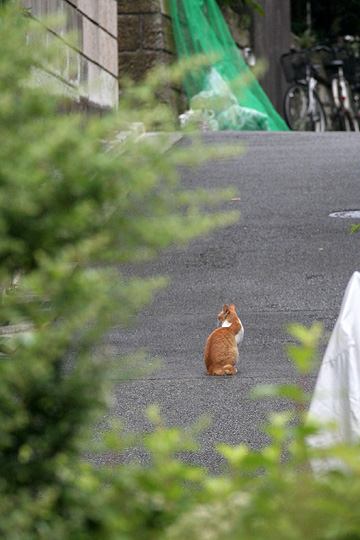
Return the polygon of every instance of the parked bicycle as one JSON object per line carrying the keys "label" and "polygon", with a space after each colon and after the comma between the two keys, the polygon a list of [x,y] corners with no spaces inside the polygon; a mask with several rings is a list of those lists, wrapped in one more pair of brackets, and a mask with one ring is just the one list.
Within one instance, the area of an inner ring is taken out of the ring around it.
{"label": "parked bicycle", "polygon": [[[292,50],[281,57],[281,62],[285,76],[288,82],[292,83],[284,96],[284,114],[289,127],[294,130],[321,131],[328,129],[351,131],[359,131],[360,107],[360,83],[359,87],[359,107],[357,112],[355,104],[353,90],[349,80],[351,69],[350,65],[353,61],[350,57],[346,47],[318,45],[309,49],[298,51]],[[329,99],[325,100],[329,103],[327,114],[318,92],[319,86]]]}
{"label": "parked bicycle", "polygon": [[329,50],[333,55],[333,59],[324,66],[327,72],[331,87],[331,94],[333,102],[333,120],[335,129],[346,131],[359,131],[359,124],[356,112],[356,107],[351,82],[353,77],[355,64],[354,59],[347,44],[347,40],[345,37],[343,45],[332,46]]}
{"label": "parked bicycle", "polygon": [[360,125],[360,37],[348,35],[343,38],[344,44],[344,49],[346,52],[344,60],[344,70],[345,76],[349,84],[352,98],[352,106],[358,125]]}
{"label": "parked bicycle", "polygon": [[281,56],[281,63],[286,80],[290,85],[285,94],[283,107],[285,119],[290,128],[294,130],[315,131],[325,131],[327,124],[325,112],[317,91],[318,82],[324,84],[328,84],[326,80],[320,74],[319,66],[311,61],[311,56],[314,51],[314,48],[298,51],[294,49]]}

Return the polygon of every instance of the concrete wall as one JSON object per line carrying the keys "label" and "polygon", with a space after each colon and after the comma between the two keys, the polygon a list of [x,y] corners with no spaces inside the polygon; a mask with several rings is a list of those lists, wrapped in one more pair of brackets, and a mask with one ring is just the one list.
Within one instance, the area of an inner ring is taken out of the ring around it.
{"label": "concrete wall", "polygon": [[[59,12],[60,22],[45,22],[49,29],[47,39],[62,38],[65,58],[61,60],[61,65],[54,66],[54,72],[63,83],[61,92],[76,100],[76,95],[80,90],[80,101],[86,104],[91,108],[102,108],[116,107],[118,102],[118,81],[117,4],[116,0],[23,0],[24,7],[28,8],[34,18],[39,19]],[[74,38],[72,44],[69,40],[70,34]]]}

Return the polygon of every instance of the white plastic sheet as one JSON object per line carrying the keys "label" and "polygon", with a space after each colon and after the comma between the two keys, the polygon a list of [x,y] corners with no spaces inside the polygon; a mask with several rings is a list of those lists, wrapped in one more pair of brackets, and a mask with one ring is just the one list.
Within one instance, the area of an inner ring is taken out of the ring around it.
{"label": "white plastic sheet", "polygon": [[[310,407],[309,414],[310,418],[323,426],[319,432],[309,439],[309,444],[315,447],[330,447],[337,444],[351,444],[360,441],[360,272],[355,272],[348,283],[341,307],[340,313],[332,334],[321,365]],[[321,469],[330,469],[337,463],[318,463]]]}
{"label": "white plastic sheet", "polygon": [[190,102],[190,109],[179,117],[181,126],[184,127],[190,125],[195,126],[204,131],[235,130],[235,131],[254,130],[268,130],[268,115],[251,108],[240,106],[236,97],[232,91],[230,86],[215,68],[211,68],[204,85],[204,90],[193,96]]}

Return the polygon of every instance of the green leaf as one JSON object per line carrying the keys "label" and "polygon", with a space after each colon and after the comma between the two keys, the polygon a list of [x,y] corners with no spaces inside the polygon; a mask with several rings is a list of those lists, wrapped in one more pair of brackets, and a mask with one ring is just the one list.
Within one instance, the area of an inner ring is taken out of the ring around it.
{"label": "green leaf", "polygon": [[216,448],[219,453],[233,466],[236,467],[240,466],[244,460],[249,454],[249,450],[247,446],[243,445],[234,446],[230,446],[225,444],[218,444]]}
{"label": "green leaf", "polygon": [[360,223],[358,224],[352,224],[350,227],[350,234],[354,234],[355,233],[360,232]]}
{"label": "green leaf", "polygon": [[306,398],[306,397],[303,391],[298,385],[294,384],[287,384],[283,385],[258,385],[251,393],[251,397],[255,399],[270,398],[285,398],[295,402],[303,402]]}

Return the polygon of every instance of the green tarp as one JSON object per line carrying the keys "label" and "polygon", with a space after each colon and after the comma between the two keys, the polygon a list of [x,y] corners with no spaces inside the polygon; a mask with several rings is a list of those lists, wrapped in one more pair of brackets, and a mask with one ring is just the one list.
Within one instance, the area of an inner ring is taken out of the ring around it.
{"label": "green tarp", "polygon": [[190,58],[195,55],[211,55],[214,59],[210,66],[195,70],[189,74],[184,82],[185,90],[191,103],[211,103],[211,109],[216,109],[216,119],[219,129],[256,129],[276,131],[288,130],[284,121],[278,114],[246,63],[232,36],[221,12],[215,0],[170,0],[171,14],[176,45],[179,58]]}

